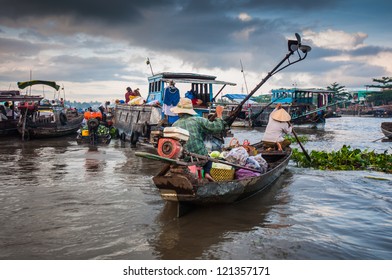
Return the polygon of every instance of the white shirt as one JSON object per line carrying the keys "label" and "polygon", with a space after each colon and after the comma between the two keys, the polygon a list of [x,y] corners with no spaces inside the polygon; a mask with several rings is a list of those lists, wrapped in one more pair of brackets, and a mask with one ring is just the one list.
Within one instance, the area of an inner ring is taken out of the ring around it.
{"label": "white shirt", "polygon": [[[291,132],[293,127],[289,126],[288,122],[282,122],[274,120],[271,116],[272,112],[271,112],[267,126],[265,132],[263,136],[262,141],[269,142],[275,142],[273,143],[281,142],[285,139],[282,137],[286,134],[292,133]],[[277,110],[276,107],[273,112]]]}

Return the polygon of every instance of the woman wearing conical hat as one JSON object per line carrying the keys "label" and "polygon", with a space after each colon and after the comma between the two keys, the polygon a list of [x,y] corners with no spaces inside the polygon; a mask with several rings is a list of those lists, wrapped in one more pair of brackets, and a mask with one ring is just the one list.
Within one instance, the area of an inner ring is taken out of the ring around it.
{"label": "woman wearing conical hat", "polygon": [[291,117],[284,108],[283,110],[281,103],[279,103],[274,110],[270,114],[268,123],[264,134],[262,140],[264,148],[273,148],[278,149],[280,152],[292,143],[288,140],[283,138],[285,134],[291,134],[293,128],[289,124]]}

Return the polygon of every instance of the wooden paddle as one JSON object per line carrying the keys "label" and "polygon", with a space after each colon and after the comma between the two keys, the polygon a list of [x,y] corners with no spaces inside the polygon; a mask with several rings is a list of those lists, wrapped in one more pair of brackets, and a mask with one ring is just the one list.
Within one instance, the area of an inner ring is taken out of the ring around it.
{"label": "wooden paddle", "polygon": [[207,156],[197,154],[188,152],[186,152],[186,154],[197,158],[211,161],[216,163],[220,163],[225,164],[231,166],[235,168],[241,169],[245,169],[251,171],[259,173],[261,173],[261,171],[256,169],[250,168],[236,164],[232,163],[227,161],[221,160]]}
{"label": "wooden paddle", "polygon": [[382,137],[372,141],[372,143],[385,138],[390,138],[388,137],[392,136],[392,133],[385,135]]}
{"label": "wooden paddle", "polygon": [[[305,156],[309,162],[311,162],[311,158],[303,146],[298,137],[295,131],[294,130],[293,126],[292,128],[292,132],[297,141],[300,146],[302,150],[305,155]],[[291,127],[292,125],[288,122]]]}
{"label": "wooden paddle", "polygon": [[[135,155],[141,157],[165,162],[169,164],[187,166],[195,165],[195,163],[193,162],[185,162],[173,159],[171,159],[163,157],[153,154],[145,152],[135,152]],[[226,161],[220,160],[206,156],[188,152],[186,152],[187,155],[195,157],[200,159],[207,160],[218,163],[226,164],[236,168],[240,168],[259,173],[261,173],[261,171],[232,163]]]}

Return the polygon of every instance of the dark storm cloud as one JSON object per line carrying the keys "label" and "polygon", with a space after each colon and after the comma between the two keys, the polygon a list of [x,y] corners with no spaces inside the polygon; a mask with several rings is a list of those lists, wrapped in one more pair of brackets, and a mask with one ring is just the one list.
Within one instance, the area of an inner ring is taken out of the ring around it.
{"label": "dark storm cloud", "polygon": [[[228,0],[166,0],[162,1],[140,0],[87,1],[81,0],[58,1],[40,0],[0,0],[0,25],[24,29],[23,38],[27,39],[25,43],[13,41],[17,45],[16,52],[26,50],[33,54],[38,52],[40,48],[50,48],[42,44],[36,45],[27,41],[44,42],[56,41],[65,46],[93,49],[95,55],[118,51],[109,46],[110,42],[102,39],[111,39],[125,41],[132,47],[140,47],[151,53],[168,54],[187,62],[195,68],[239,68],[240,58],[247,70],[259,73],[269,71],[287,53],[287,44],[285,36],[299,32],[307,27],[311,30],[313,21],[303,23],[308,15],[326,15],[339,8],[341,1],[279,0],[250,0],[246,1]],[[99,58],[82,58],[75,56],[59,56],[52,61],[63,66],[62,73],[56,69],[61,80],[66,75],[69,80],[79,81],[102,80],[112,79],[115,72],[126,72],[126,62]],[[316,72],[336,68],[338,63],[326,62],[323,58],[341,54],[341,52],[318,47],[314,47],[306,63],[287,68],[286,72]],[[362,55],[366,52],[378,52],[377,48],[370,47],[353,51],[351,55]],[[74,40],[81,34],[92,35],[84,40]],[[239,13],[246,13],[250,16],[244,20],[238,18]],[[354,10],[362,1],[355,1]],[[12,49],[10,40],[7,49]]]}
{"label": "dark storm cloud", "polygon": [[133,21],[138,22],[142,10],[151,9],[161,11],[164,17],[164,11],[174,11],[175,14],[183,13],[189,16],[203,14],[213,14],[217,15],[230,12],[239,12],[242,10],[251,10],[256,12],[260,10],[269,9],[280,9],[285,10],[291,9],[306,10],[334,6],[337,0],[321,1],[297,0],[298,1],[286,0],[273,1],[267,0],[251,0],[247,1],[229,0],[131,0],[92,1],[90,0],[76,0],[58,1],[54,2],[51,0],[0,0],[1,5],[0,16],[15,19],[27,16],[70,15],[74,15],[84,19],[86,17],[99,18],[106,21],[119,21],[126,22]]}
{"label": "dark storm cloud", "polygon": [[[261,38],[257,34],[267,31],[279,31],[279,26],[283,24],[283,15],[280,21],[261,20],[256,18],[249,21],[240,21],[235,17],[241,12],[257,13],[282,9],[282,16],[286,9],[306,10],[329,6],[336,1],[310,1],[306,0],[292,1],[276,1],[256,0],[252,1],[212,0],[183,1],[179,0],[151,1],[142,1],[114,0],[105,2],[76,0],[54,2],[49,0],[23,1],[2,0],[2,9],[0,9],[0,22],[7,23],[15,27],[23,27],[27,22],[32,25],[37,21],[37,28],[46,29],[46,34],[81,32],[88,34],[121,37],[128,40],[134,46],[144,46],[157,50],[173,50],[182,49],[198,51],[202,50],[210,52],[219,51],[222,45],[227,47],[234,43],[240,45],[245,43],[231,38],[233,33],[240,32],[247,28],[254,29],[252,38]],[[48,22],[60,21],[56,24],[43,23],[47,17]],[[254,39],[250,43],[263,43]],[[65,21],[65,16],[69,19],[65,22],[60,22]]]}

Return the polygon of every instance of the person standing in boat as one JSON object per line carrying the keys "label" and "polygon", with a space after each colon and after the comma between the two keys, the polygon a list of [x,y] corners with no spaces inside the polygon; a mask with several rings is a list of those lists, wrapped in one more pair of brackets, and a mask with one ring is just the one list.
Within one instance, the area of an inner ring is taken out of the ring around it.
{"label": "person standing in boat", "polygon": [[284,138],[283,136],[286,134],[291,134],[292,128],[289,122],[291,119],[291,117],[282,106],[280,102],[276,107],[270,114],[269,119],[264,135],[262,139],[263,146],[268,149],[269,148],[276,148],[280,151],[282,151],[291,144],[290,140]]}
{"label": "person standing in boat", "polygon": [[[204,143],[204,139],[207,134],[212,134],[222,132],[225,128],[225,123],[222,119],[223,106],[216,106],[216,113],[217,117],[214,121],[210,121],[205,118],[197,116],[196,112],[193,108],[192,101],[187,98],[181,98],[178,103],[176,107],[171,108],[171,112],[178,114],[179,118],[172,126],[181,128],[189,131],[189,139],[185,145],[185,149],[189,152],[205,156],[209,154]],[[203,167],[204,173],[205,178],[210,181],[214,181],[210,173],[212,166],[212,162],[208,161]]]}
{"label": "person standing in boat", "polygon": [[180,94],[179,90],[175,85],[175,81],[171,80],[170,79],[169,86],[165,88],[163,100],[163,105],[162,110],[163,114],[164,114],[162,123],[165,124],[171,124],[178,120],[178,116],[177,114],[172,112],[171,109],[173,108],[179,103],[180,99]]}

